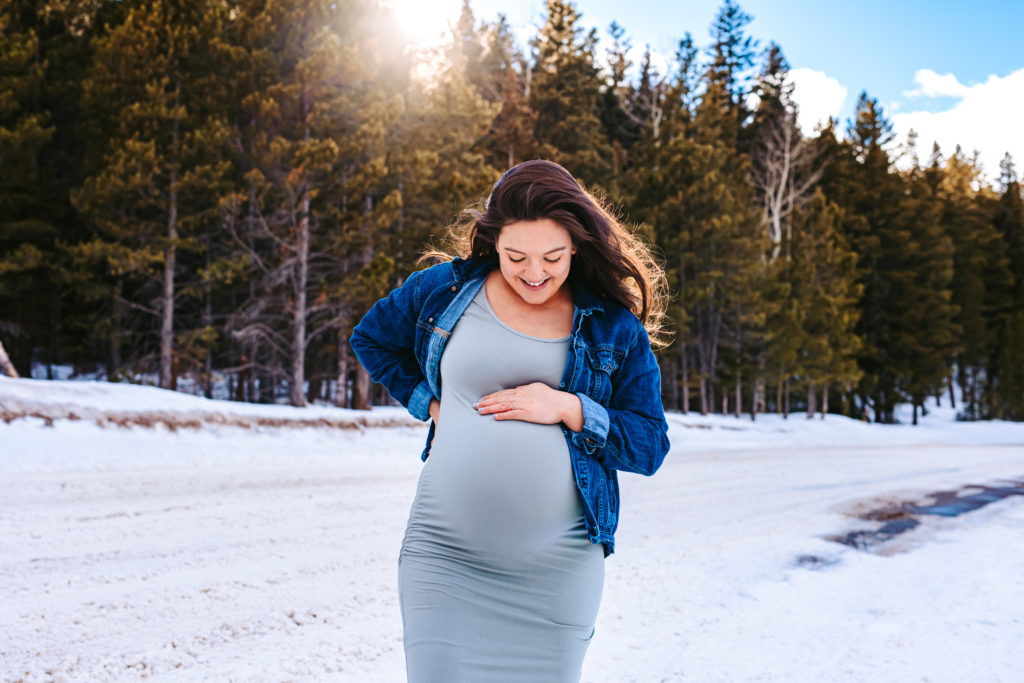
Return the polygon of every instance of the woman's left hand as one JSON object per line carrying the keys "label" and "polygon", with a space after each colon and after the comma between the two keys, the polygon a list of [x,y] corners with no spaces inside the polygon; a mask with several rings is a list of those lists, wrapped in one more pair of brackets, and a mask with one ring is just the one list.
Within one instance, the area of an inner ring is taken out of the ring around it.
{"label": "woman's left hand", "polygon": [[556,424],[563,421],[572,431],[579,431],[583,425],[582,406],[578,397],[571,393],[554,389],[540,381],[491,393],[481,398],[474,407],[480,415],[493,414],[495,420],[518,420],[541,424]]}

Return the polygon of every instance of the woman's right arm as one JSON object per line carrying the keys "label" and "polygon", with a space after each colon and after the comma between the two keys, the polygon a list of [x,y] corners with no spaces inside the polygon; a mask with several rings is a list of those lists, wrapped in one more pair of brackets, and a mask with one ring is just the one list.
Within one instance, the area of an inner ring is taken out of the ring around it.
{"label": "woman's right arm", "polygon": [[350,344],[356,356],[369,373],[372,380],[383,385],[396,400],[408,409],[411,414],[421,420],[430,418],[429,407],[434,395],[415,356],[416,325],[426,292],[422,291],[423,271],[415,271],[404,283],[375,304],[354,329],[350,338]]}

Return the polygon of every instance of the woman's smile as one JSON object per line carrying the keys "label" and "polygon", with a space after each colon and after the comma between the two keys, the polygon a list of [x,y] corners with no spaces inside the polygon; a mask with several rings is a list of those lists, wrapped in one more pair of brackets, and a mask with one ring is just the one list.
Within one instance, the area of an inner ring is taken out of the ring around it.
{"label": "woman's smile", "polygon": [[519,278],[530,290],[537,291],[543,288],[551,278],[547,277],[536,282],[532,282],[523,278]]}

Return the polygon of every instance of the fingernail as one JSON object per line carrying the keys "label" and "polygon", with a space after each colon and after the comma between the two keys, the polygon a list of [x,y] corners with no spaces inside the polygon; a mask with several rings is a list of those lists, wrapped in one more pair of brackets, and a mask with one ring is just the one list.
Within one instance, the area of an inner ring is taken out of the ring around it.
{"label": "fingernail", "polygon": [[479,409],[479,401],[472,405],[472,408],[475,410]]}

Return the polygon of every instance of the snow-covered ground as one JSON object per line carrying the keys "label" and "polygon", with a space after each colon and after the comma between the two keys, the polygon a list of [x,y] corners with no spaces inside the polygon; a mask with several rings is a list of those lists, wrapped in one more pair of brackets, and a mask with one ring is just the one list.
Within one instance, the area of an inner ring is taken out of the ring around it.
{"label": "snow-covered ground", "polygon": [[[425,428],[391,408],[363,414],[322,407],[302,410],[218,402],[123,384],[0,380],[0,507],[0,681],[339,681],[391,683],[405,679],[394,565],[418,473]],[[622,476],[623,512],[615,555],[609,558],[602,607],[582,678],[588,683],[758,681],[1020,681],[1024,650],[1024,496],[1013,496],[956,518],[923,517],[921,526],[867,553],[827,540],[831,535],[878,526],[854,515],[898,500],[924,501],[934,491],[1024,481],[1024,424],[954,422],[949,407],[931,410],[920,427],[869,425],[834,417],[825,420],[670,415],[673,451],[654,478]]]}

